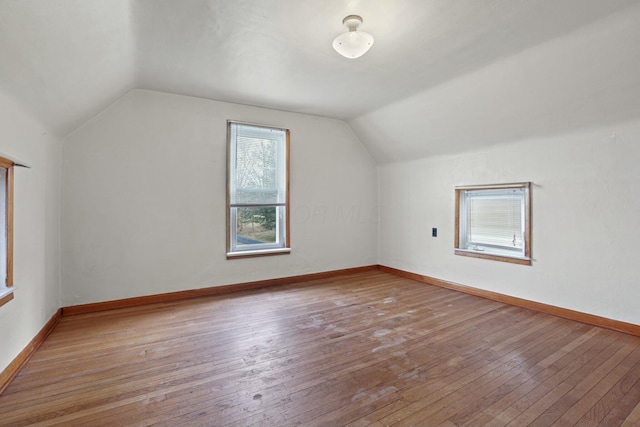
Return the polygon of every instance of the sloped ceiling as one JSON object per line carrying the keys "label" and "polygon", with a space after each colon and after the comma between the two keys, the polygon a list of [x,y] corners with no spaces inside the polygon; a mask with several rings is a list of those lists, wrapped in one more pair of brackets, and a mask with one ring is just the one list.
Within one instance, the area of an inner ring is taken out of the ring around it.
{"label": "sloped ceiling", "polygon": [[[493,135],[486,130],[487,110],[495,109],[500,120],[508,120],[513,107],[466,100],[461,94],[479,90],[477,85],[489,85],[491,91],[508,93],[527,85],[549,92],[550,98],[534,102],[517,113],[536,116],[539,120],[517,126],[519,130],[539,126],[542,105],[563,105],[557,112],[575,109],[576,97],[587,101],[589,93],[600,93],[612,85],[599,86],[599,81],[611,68],[599,66],[625,55],[624,72],[616,68],[624,82],[618,90],[625,93],[640,86],[640,65],[636,64],[638,40],[633,40],[640,27],[640,0],[623,0],[211,0],[0,0],[0,89],[56,135],[64,136],[134,87],[337,118],[348,121],[380,163],[473,148],[474,144],[493,143],[519,135],[514,131]],[[345,30],[341,23],[343,16],[354,13],[364,17],[363,30],[373,34],[376,42],[368,54],[356,60],[343,59],[331,49],[332,38]],[[536,48],[565,40],[560,46],[585,48],[584,42],[571,42],[571,36],[592,27],[581,40],[600,34],[605,38],[613,31],[608,26],[621,22],[629,27],[595,48],[609,52],[609,44],[618,44],[620,37],[631,38],[621,52],[615,51],[605,58],[591,57],[588,52],[553,51],[553,47],[537,54]],[[573,81],[569,73],[588,73],[568,95],[556,94],[556,81],[548,87],[543,82],[554,76],[550,64],[538,71],[535,60],[559,60],[561,78]],[[628,114],[634,100],[626,100],[624,111]],[[484,130],[483,138],[471,137],[479,128]],[[514,69],[518,74],[511,79],[503,73]],[[498,63],[490,78],[482,77]],[[496,101],[513,101],[508,95]],[[503,76],[508,84],[499,86]],[[427,125],[417,130],[416,124]]]}

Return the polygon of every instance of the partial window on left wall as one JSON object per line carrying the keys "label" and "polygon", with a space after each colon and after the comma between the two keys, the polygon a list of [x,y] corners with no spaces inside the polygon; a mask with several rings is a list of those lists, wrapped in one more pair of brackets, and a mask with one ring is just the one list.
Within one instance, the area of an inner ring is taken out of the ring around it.
{"label": "partial window on left wall", "polygon": [[0,306],[13,299],[13,179],[14,163],[10,160],[0,157]]}

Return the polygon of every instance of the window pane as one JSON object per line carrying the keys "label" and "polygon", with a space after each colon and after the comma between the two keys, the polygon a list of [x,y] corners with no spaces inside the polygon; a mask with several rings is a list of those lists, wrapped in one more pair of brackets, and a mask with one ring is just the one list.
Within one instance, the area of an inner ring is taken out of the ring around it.
{"label": "window pane", "polygon": [[232,124],[231,132],[232,144],[231,162],[235,172],[231,178],[230,198],[231,204],[257,204],[284,203],[286,198],[285,187],[285,132],[277,129],[262,128],[245,125]]}
{"label": "window pane", "polygon": [[523,192],[519,190],[508,190],[499,192],[469,192],[467,201],[468,231],[467,238],[468,244],[477,244],[494,245],[512,249],[523,250],[523,221],[522,202]]}
{"label": "window pane", "polygon": [[276,157],[277,156],[276,141],[240,138],[237,142],[236,165],[237,186],[235,203],[277,203],[277,196]]}
{"label": "window pane", "polygon": [[234,208],[236,215],[236,246],[260,244],[274,244],[278,242],[278,223],[279,209],[274,205],[269,207],[250,207]]}

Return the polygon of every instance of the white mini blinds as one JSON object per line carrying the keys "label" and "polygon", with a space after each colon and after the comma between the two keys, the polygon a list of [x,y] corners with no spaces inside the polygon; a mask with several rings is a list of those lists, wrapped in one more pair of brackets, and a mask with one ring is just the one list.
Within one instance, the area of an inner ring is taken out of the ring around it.
{"label": "white mini blinds", "polygon": [[289,187],[288,170],[289,130],[229,121],[228,126],[228,239],[227,257],[266,255],[278,253],[285,253],[289,251],[288,234]]}
{"label": "white mini blinds", "polygon": [[477,186],[457,187],[456,192],[456,254],[483,258],[487,258],[530,265],[530,183],[519,183],[487,186]]}

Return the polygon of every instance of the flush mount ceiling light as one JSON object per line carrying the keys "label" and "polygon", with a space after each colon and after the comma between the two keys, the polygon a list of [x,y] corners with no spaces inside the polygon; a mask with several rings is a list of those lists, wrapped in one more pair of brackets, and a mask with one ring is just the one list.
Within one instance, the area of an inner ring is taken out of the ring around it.
{"label": "flush mount ceiling light", "polygon": [[368,51],[375,41],[372,36],[366,32],[358,31],[358,27],[362,24],[363,20],[359,15],[349,15],[343,19],[343,24],[350,30],[338,36],[333,42],[333,47],[338,53],[347,58],[358,58]]}

